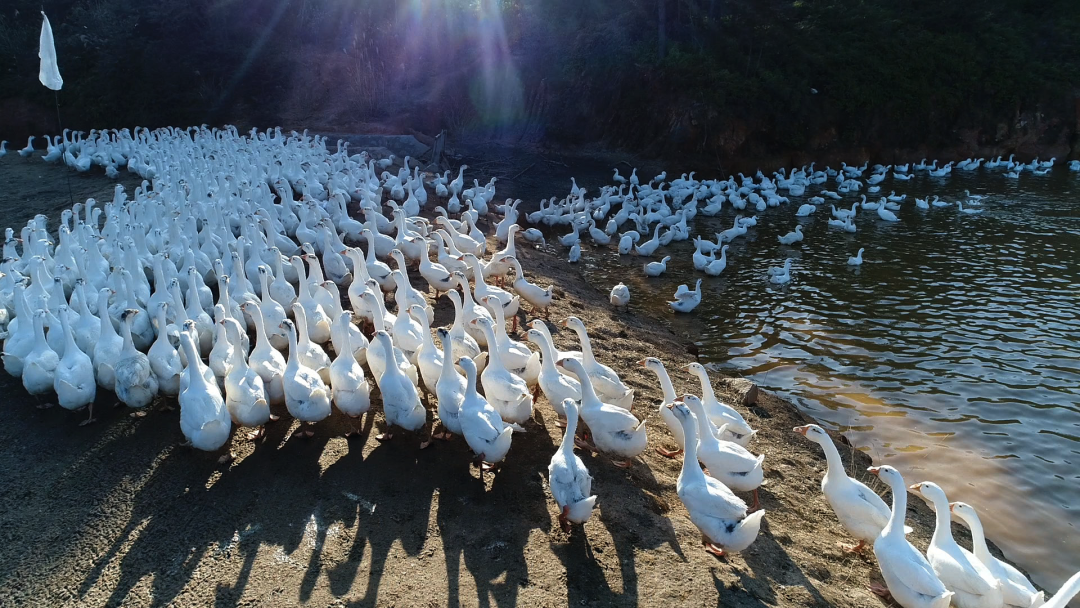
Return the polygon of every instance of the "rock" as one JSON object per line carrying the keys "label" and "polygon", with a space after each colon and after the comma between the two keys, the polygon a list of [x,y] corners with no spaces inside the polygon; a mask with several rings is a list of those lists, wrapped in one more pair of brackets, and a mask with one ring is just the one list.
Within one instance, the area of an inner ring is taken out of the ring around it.
{"label": "rock", "polygon": [[736,394],[740,403],[744,405],[749,406],[757,403],[758,392],[758,388],[756,384],[748,379],[740,378],[728,378],[725,383],[729,389]]}

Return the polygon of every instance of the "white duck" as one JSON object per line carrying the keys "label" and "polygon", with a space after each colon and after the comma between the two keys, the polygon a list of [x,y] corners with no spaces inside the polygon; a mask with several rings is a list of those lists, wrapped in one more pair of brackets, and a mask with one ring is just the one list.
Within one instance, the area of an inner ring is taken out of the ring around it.
{"label": "white duck", "polygon": [[574,441],[578,420],[578,407],[574,400],[567,398],[560,406],[566,413],[567,422],[562,442],[551,459],[548,469],[548,484],[552,495],[560,509],[559,522],[564,532],[569,533],[572,524],[584,524],[590,517],[598,496],[591,493],[592,479],[582,460],[574,452]]}
{"label": "white duck", "polygon": [[847,264],[853,266],[857,266],[862,265],[863,261],[863,257],[864,248],[860,248],[856,256],[850,257],[848,259]]}
{"label": "white duck", "polygon": [[694,290],[689,290],[686,285],[680,285],[676,292],[674,301],[668,301],[669,305],[674,312],[688,313],[694,310],[700,304],[702,295],[701,290],[702,279],[698,279]]}
{"label": "white duck", "polygon": [[801,225],[797,225],[794,230],[794,231],[778,237],[779,242],[783,245],[791,245],[804,239]]}
{"label": "white duck", "polygon": [[756,511],[760,505],[758,490],[764,479],[763,466],[764,455],[755,456],[743,447],[733,442],[719,439],[724,430],[717,429],[705,412],[700,399],[688,394],[680,400],[687,405],[694,414],[698,424],[698,459],[708,470],[708,474],[723,483],[733,491],[753,492],[753,503],[750,507],[751,511]]}
{"label": "white duck", "polygon": [[[295,302],[291,308],[296,321],[295,327],[299,335],[296,345],[290,344],[290,357],[298,359],[301,365],[316,372],[325,384],[330,385],[330,376],[329,369],[331,360],[323,348],[311,341],[307,330],[309,326],[306,320],[306,313],[304,308]],[[287,333],[288,329],[283,322],[279,326]]]}
{"label": "white duck", "polygon": [[[857,545],[845,549],[850,552],[859,552],[869,543],[874,543],[889,520],[891,513],[887,504],[872,490],[861,482],[848,476],[836,446],[826,431],[816,424],[802,425],[792,430],[821,446],[825,453],[827,464],[827,469],[821,484],[822,491],[843,527],[859,541]],[[910,528],[906,528],[905,532],[910,532]]]}
{"label": "white duck", "polygon": [[466,385],[460,411],[460,421],[462,433],[469,446],[476,455],[482,470],[491,470],[496,464],[504,459],[511,446],[513,427],[502,420],[498,413],[476,389],[477,376],[475,364],[468,357],[460,357],[455,364],[465,371]]}
{"label": "white duck", "polygon": [[[420,401],[416,386],[410,377],[406,375],[398,365],[387,365],[381,375],[375,375],[382,397],[384,413],[388,427],[397,426],[408,431],[416,431],[423,427],[426,421],[426,411]],[[395,350],[389,335],[384,331],[377,331],[372,343],[384,353],[391,353]],[[381,441],[390,440],[393,435],[389,429],[376,437]],[[373,358],[369,352],[369,362]]]}
{"label": "white duck", "polygon": [[23,359],[22,381],[25,389],[32,395],[38,396],[53,390],[55,381],[55,372],[59,362],[59,356],[48,344],[44,331],[44,322],[48,312],[44,310],[38,310],[34,313],[34,329],[35,341],[33,347]]}
{"label": "white duck", "polygon": [[171,336],[177,336],[175,326],[168,325],[165,321],[169,302],[162,301],[157,305],[158,335],[148,351],[147,356],[154,375],[158,378],[159,390],[162,395],[169,396],[177,396],[180,391],[180,379],[184,366],[177,350],[170,341]]}
{"label": "white duck", "polygon": [[54,389],[57,395],[57,403],[65,409],[74,411],[89,406],[88,418],[82,424],[86,424],[93,421],[93,404],[97,389],[92,361],[78,346],[74,339],[67,313],[66,306],[62,306],[59,315],[66,341],[63,355],[59,360],[54,372]]}
{"label": "white duck", "polygon": [[1067,608],[1067,604],[1080,593],[1080,571],[1065,582],[1059,590],[1046,603],[1042,604],[1042,608]]}
{"label": "white duck", "polygon": [[677,483],[677,494],[689,514],[691,522],[701,531],[703,544],[707,552],[721,557],[726,551],[738,552],[747,548],[757,537],[765,510],[748,513],[746,504],[721,482],[705,475],[698,461],[697,446],[697,425],[693,414],[683,402],[668,405],[682,426],[686,440],[684,461]]}
{"label": "white duck", "polygon": [[230,416],[223,397],[215,384],[206,380],[195,341],[195,323],[189,320],[185,322],[179,338],[189,364],[184,373],[185,377],[184,387],[178,396],[180,411],[180,426],[183,433],[192,446],[200,450],[211,451],[219,449],[228,441],[231,430]]}
{"label": "white duck", "polygon": [[[350,356],[352,349],[352,336],[347,331],[343,337],[343,352],[336,357],[329,367],[330,383],[333,401],[339,410],[351,417],[355,418],[361,416],[370,409],[370,386],[363,369],[354,356]],[[352,321],[352,312],[346,311],[341,314],[350,325]]]}
{"label": "white duck", "polygon": [[490,321],[479,318],[472,321],[484,331],[487,336],[489,345],[492,349],[486,367],[481,376],[481,380],[487,401],[496,409],[503,420],[511,423],[522,424],[531,418],[533,409],[533,399],[526,381],[509,370],[504,362],[498,339]]}
{"label": "white duck", "polygon": [[706,412],[715,425],[722,427],[726,425],[725,433],[721,437],[745,447],[756,433],[748,424],[740,413],[731,406],[718,400],[716,396],[707,370],[701,364],[694,362],[684,368],[699,379],[702,394],[701,399]]}
{"label": "white duck", "polygon": [[644,271],[647,277],[660,277],[667,269],[667,262],[672,258],[669,256],[664,256],[661,261],[657,262],[656,261],[650,262],[644,265]]}
{"label": "white duck", "polygon": [[437,400],[437,412],[443,429],[442,433],[432,435],[433,438],[448,439],[454,434],[462,435],[461,418],[461,407],[465,397],[466,379],[458,373],[455,365],[448,364],[453,360],[453,344],[449,331],[443,327],[436,331],[442,346],[443,362],[435,389]]}
{"label": "white duck", "polygon": [[999,608],[1004,605],[1001,586],[987,568],[973,555],[958,545],[952,535],[949,502],[944,491],[932,482],[920,482],[910,487],[931,503],[935,511],[936,527],[926,553],[927,558],[941,582],[955,594],[951,601],[959,608]]}
{"label": "white duck", "polygon": [[1036,590],[1029,580],[1016,568],[992,555],[988,548],[980,519],[976,511],[971,505],[961,502],[952,502],[949,510],[967,524],[971,532],[974,555],[987,569],[1001,585],[1004,603],[1007,608],[1033,608],[1043,605],[1045,601],[1044,592]]}
{"label": "white duck", "polygon": [[642,453],[647,446],[645,421],[640,421],[626,409],[601,401],[597,396],[590,377],[582,363],[574,359],[562,359],[556,364],[572,373],[582,386],[582,398],[581,417],[586,424],[596,449],[618,459],[612,462],[620,468],[630,468],[632,460]]}
{"label": "white duck", "polygon": [[[290,414],[303,423],[312,423],[325,419],[331,412],[329,389],[316,371],[302,364],[297,341],[296,328],[291,320],[286,319],[281,324],[289,339],[289,357],[282,376],[285,404]],[[310,428],[296,432],[302,436],[311,437],[315,434]]]}
{"label": "white duck", "polygon": [[870,467],[868,471],[877,476],[890,486],[893,498],[890,519],[874,543],[874,552],[887,588],[871,587],[879,596],[889,594],[902,608],[948,608],[954,595],[937,576],[929,562],[905,537],[905,521],[907,506],[907,489],[901,474],[889,465],[877,467]]}
{"label": "white duck", "polygon": [[563,402],[568,399],[577,402],[581,400],[581,384],[567,374],[561,373],[556,365],[558,354],[551,341],[550,335],[536,328],[527,331],[527,339],[540,348],[542,357],[542,366],[538,379],[539,387],[559,417],[559,425],[563,426],[566,415],[562,408]]}
{"label": "white duck", "polygon": [[[233,422],[240,426],[256,428],[248,436],[248,440],[255,440],[264,435],[264,426],[271,418],[270,410],[264,382],[257,372],[248,365],[247,355],[239,347],[231,350],[228,374],[224,378],[224,389],[225,404]],[[226,334],[225,339],[236,344],[240,342],[241,326],[236,320],[229,319],[223,324]]]}
{"label": "white duck", "polygon": [[656,374],[660,383],[663,394],[663,398],[659,405],[660,417],[672,435],[679,449],[673,450],[668,450],[662,447],[655,447],[658,453],[669,458],[673,458],[683,453],[684,441],[682,426],[669,406],[678,399],[672,382],[663,363],[658,358],[648,357],[637,362],[642,366]]}
{"label": "white duck", "polygon": [[613,306],[625,308],[627,307],[630,300],[630,290],[626,285],[621,282],[612,288],[609,298],[610,302]]}
{"label": "white duck", "polygon": [[146,355],[136,349],[132,340],[131,329],[134,316],[142,313],[136,309],[126,309],[121,316],[121,326],[124,342],[123,348],[114,365],[115,377],[115,391],[120,401],[130,407],[141,408],[149,405],[158,391],[159,384]]}
{"label": "white duck", "polygon": [[283,380],[286,367],[286,361],[282,354],[272,347],[268,339],[268,334],[260,308],[252,302],[245,302],[241,306],[245,313],[253,318],[256,330],[256,344],[248,358],[248,365],[262,378],[270,405],[281,405],[285,403]]}
{"label": "white duck", "polygon": [[553,300],[553,290],[552,286],[544,288],[529,282],[525,277],[520,263],[517,257],[504,257],[515,271],[515,277],[512,286],[515,293],[532,306],[531,314],[536,314],[538,310],[543,310],[546,316],[547,310]]}
{"label": "white duck", "polygon": [[[100,323],[100,333],[97,341],[94,345],[92,354],[97,382],[100,387],[111,391],[115,391],[115,364],[124,345],[124,340],[116,331],[107,310],[107,306],[103,306],[101,310]],[[112,290],[104,287],[100,292],[100,302],[107,303]]]}
{"label": "white duck", "polygon": [[581,363],[588,374],[595,390],[606,402],[629,411],[632,407],[635,391],[628,387],[613,369],[597,361],[594,355],[590,339],[584,323],[576,317],[571,316],[564,321],[564,325],[574,331],[577,335],[581,344]]}

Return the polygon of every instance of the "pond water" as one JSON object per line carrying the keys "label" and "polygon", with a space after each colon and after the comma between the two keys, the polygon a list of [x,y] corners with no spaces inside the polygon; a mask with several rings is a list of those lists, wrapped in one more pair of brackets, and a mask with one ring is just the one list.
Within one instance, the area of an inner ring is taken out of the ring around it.
{"label": "pond water", "polygon": [[[715,279],[693,270],[691,240],[660,249],[657,255],[672,255],[668,273],[658,278],[645,278],[640,257],[618,256],[614,249],[585,249],[582,273],[603,286],[625,281],[632,291],[632,307],[669,318],[678,332],[697,337],[702,360],[724,373],[744,376],[791,399],[823,424],[840,431],[877,461],[898,467],[910,483],[933,479],[955,500],[967,501],[980,510],[989,538],[1051,590],[1080,568],[1080,320],[1077,314],[1080,242],[1080,175],[1059,166],[1049,175],[1007,179],[1000,171],[956,172],[946,180],[921,173],[909,182],[886,180],[870,201],[892,190],[908,195],[895,223],[881,221],[873,211],[860,211],[854,235],[828,226],[828,203],[807,219],[793,216],[805,197],[791,197],[791,204],[759,213],[759,224],[730,246],[725,273]],[[913,198],[936,194],[948,202],[964,196],[964,189],[986,196],[980,214],[962,214],[954,207],[916,210]],[[691,315],[675,315],[665,304],[680,283],[692,283],[702,277],[703,302]],[[731,226],[735,212],[728,205],[717,218],[696,217],[692,234],[710,235]],[[780,265],[792,257],[792,282],[781,287],[768,282],[767,268]],[[788,248],[776,240],[798,224],[804,225],[805,241]],[[863,266],[849,266],[846,260],[864,246]],[[848,193],[841,203],[848,207],[860,197]]]}

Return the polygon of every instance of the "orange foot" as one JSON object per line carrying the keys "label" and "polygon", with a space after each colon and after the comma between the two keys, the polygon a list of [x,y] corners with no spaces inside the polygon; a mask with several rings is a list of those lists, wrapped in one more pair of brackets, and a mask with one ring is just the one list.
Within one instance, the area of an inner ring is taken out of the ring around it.
{"label": "orange foot", "polygon": [[675,458],[683,453],[683,449],[673,450],[675,451],[670,450],[660,447],[656,447],[656,452],[663,456],[670,458]]}

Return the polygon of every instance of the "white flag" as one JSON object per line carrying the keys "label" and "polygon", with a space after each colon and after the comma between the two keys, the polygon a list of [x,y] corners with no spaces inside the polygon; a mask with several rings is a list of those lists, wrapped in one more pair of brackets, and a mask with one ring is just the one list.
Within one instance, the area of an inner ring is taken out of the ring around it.
{"label": "white flag", "polygon": [[56,91],[62,89],[63,81],[59,72],[53,35],[50,22],[42,10],[43,22],[40,36],[39,51],[40,64],[39,75],[40,82],[49,89]]}

